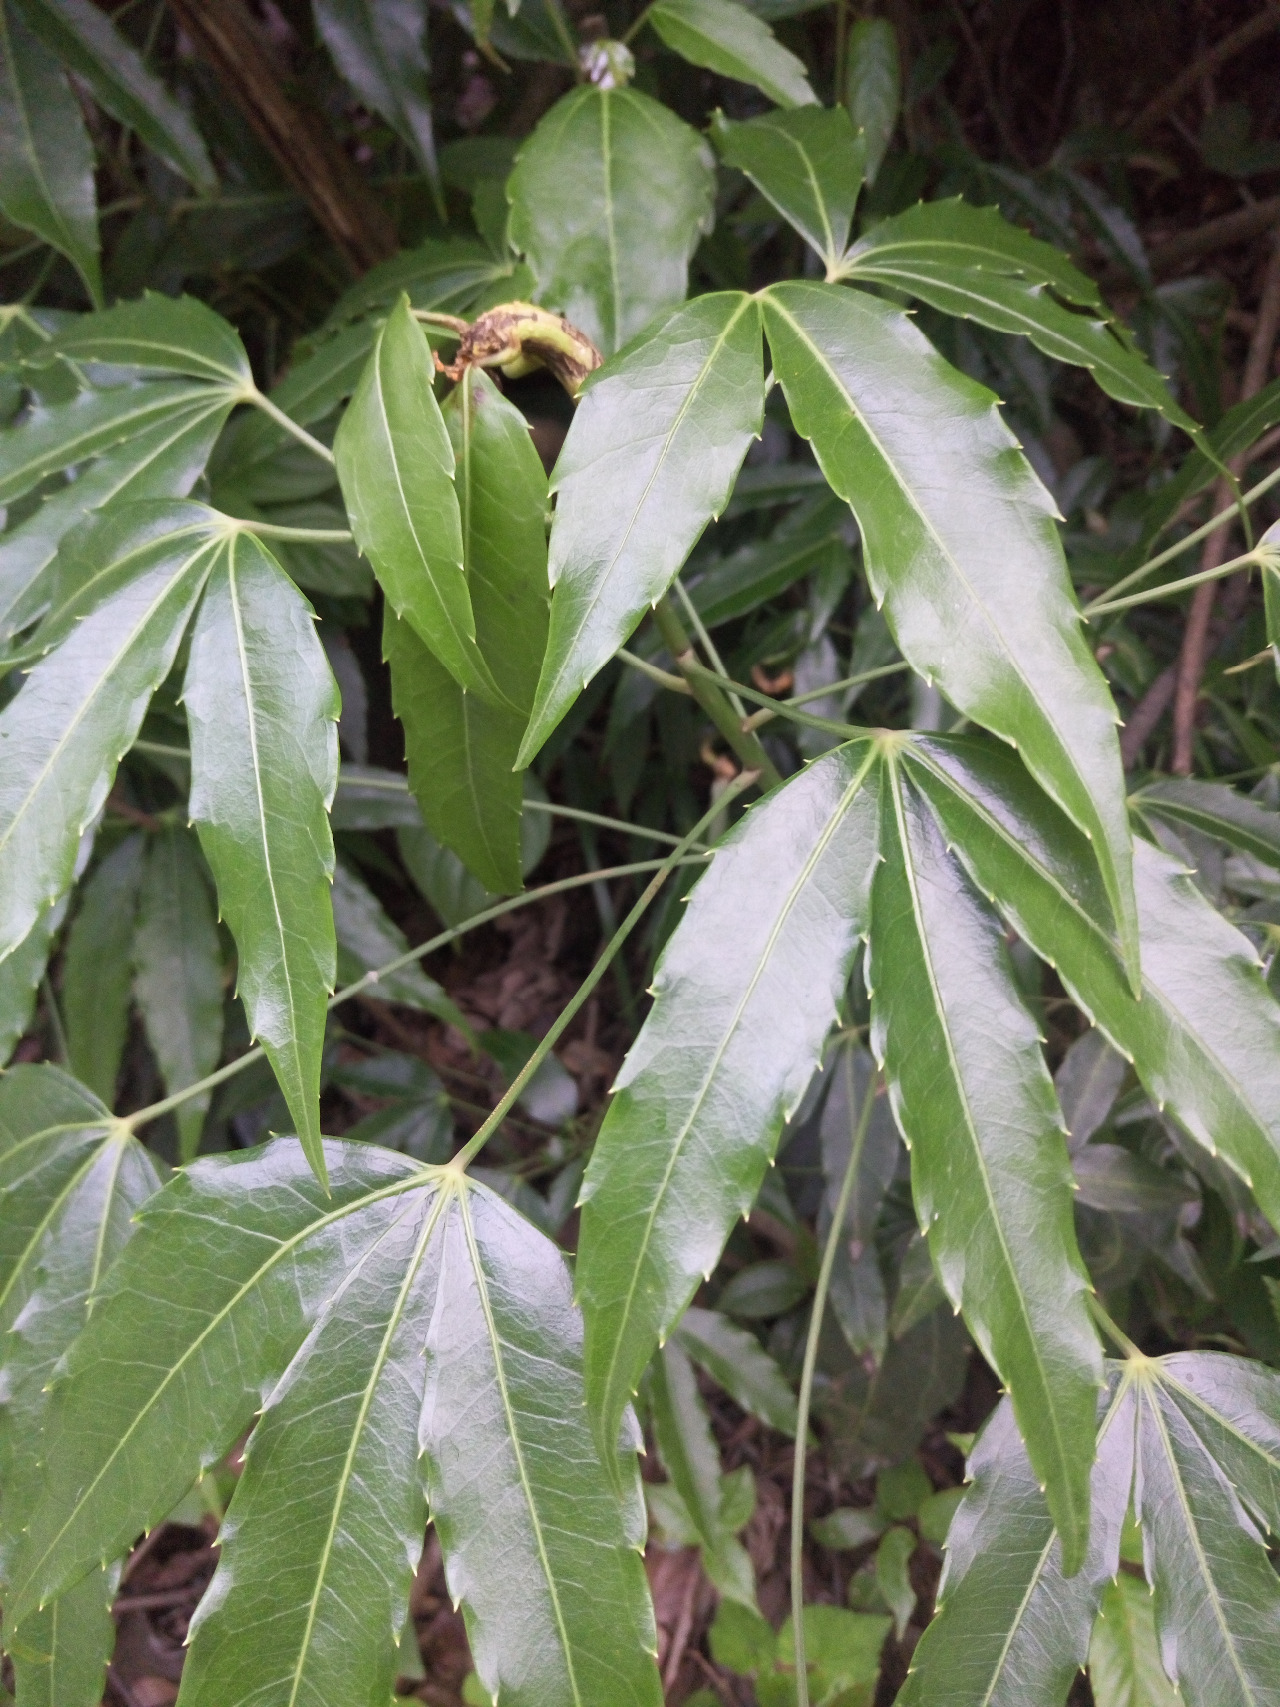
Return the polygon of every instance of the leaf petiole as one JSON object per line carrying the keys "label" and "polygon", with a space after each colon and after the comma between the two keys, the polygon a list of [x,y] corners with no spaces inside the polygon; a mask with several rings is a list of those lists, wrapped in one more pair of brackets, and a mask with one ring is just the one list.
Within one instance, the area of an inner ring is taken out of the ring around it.
{"label": "leaf petiole", "polygon": [[1086,621],[1153,600],[1172,596],[1206,582],[1220,579],[1250,567],[1274,560],[1274,554],[1266,548],[1257,548],[1216,567],[1164,584],[1152,589],[1118,598],[1101,597],[1082,608]]}
{"label": "leaf petiole", "polygon": [[321,459],[332,465],[336,459],[331,449],[314,437],[282,410],[266,395],[254,387],[244,390],[240,395],[240,400],[260,410],[285,431],[307,447]]}

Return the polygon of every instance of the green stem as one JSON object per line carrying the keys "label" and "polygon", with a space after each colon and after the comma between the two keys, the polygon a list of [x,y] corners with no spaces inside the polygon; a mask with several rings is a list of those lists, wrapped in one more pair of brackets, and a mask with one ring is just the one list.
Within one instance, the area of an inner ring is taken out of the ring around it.
{"label": "green stem", "polygon": [[766,708],[774,715],[803,726],[838,735],[847,740],[866,733],[863,727],[814,716],[794,708],[787,702],[778,700],[709,670],[694,659],[686,666],[681,663],[691,684],[703,683],[732,689],[738,694]]}
{"label": "green stem", "polygon": [[454,334],[460,337],[470,329],[467,321],[457,316],[421,309],[411,309],[412,317],[420,322]]}
{"label": "green stem", "polygon": [[854,675],[774,704],[751,715],[746,721],[745,728],[754,729],[780,715],[786,716],[787,712],[819,699],[890,676],[908,671],[911,667],[905,660]]}
{"label": "green stem", "polygon": [[573,36],[559,0],[546,0],[546,8],[551,18],[554,28],[578,82],[584,82],[585,78],[578,52],[578,45]]}
{"label": "green stem", "polygon": [[353,542],[353,535],[349,530],[338,529],[301,528],[251,519],[239,521],[239,528],[262,538],[279,540],[283,542],[329,544],[345,544]]}
{"label": "green stem", "polygon": [[49,1018],[58,1064],[64,1068],[69,1068],[70,1060],[68,1041],[60,1009],[47,971],[42,979],[42,990]]}
{"label": "green stem", "polygon": [[624,45],[629,45],[645,24],[653,8],[653,0],[645,6],[621,38]]}
{"label": "green stem", "polygon": [[[807,1334],[798,1401],[796,1440],[793,1468],[790,1549],[792,1622],[793,1626],[797,1707],[810,1707],[803,1622],[803,1547],[805,1475],[809,1418],[820,1331],[834,1263],[864,1146],[878,1083],[877,1074],[870,1079],[851,1137],[851,1150],[823,1252]],[[846,1065],[852,1085],[852,1057],[846,1057]]]}
{"label": "green stem", "polygon": [[1107,598],[1111,598],[1143,580],[1165,564],[1191,548],[1239,513],[1242,507],[1252,504],[1280,481],[1280,465],[1275,470],[1247,492],[1235,503],[1212,517],[1200,527],[1180,541],[1138,567],[1108,590]]}
{"label": "green stem", "polygon": [[[676,846],[681,844],[682,838],[676,835],[585,810],[526,797],[523,803],[524,809],[547,813],[552,816],[576,821],[640,838]],[[699,842],[692,845],[696,852],[711,851]]]}
{"label": "green stem", "polygon": [[465,1170],[506,1116],[567,1027],[588,998],[674,868],[693,846],[707,826],[726,809],[731,800],[757,780],[754,772],[744,771],[729,784],[695,826],[660,865],[647,886],[602,952],[578,990],[543,1037],[488,1119],[450,1162],[449,1167],[460,1174]]}
{"label": "green stem", "polygon": [[[726,666],[683,583],[677,576],[674,586],[687,618],[713,669],[722,677],[728,679],[728,672]],[[746,716],[745,708],[734,692],[728,692],[727,696],[741,720]]]}
{"label": "green stem", "polygon": [[1154,588],[1119,598],[1101,597],[1084,607],[1083,614],[1087,620],[1140,604],[1172,596],[1206,582],[1219,579],[1261,562],[1265,553],[1253,550],[1223,564]]}
{"label": "green stem", "polygon": [[[668,861],[647,860],[580,874],[549,883],[500,903],[413,948],[335,993],[326,1004],[329,1011],[372,988],[383,978],[423,958],[477,928],[519,908],[576,888],[595,883],[669,868],[672,863],[702,865],[705,855],[681,861],[674,854]],[[153,1104],[122,1118],[121,1124],[132,1131],[230,1079],[266,1055],[260,1044],[198,1081]]]}
{"label": "green stem", "polygon": [[619,648],[616,656],[625,664],[643,674],[665,689],[685,695],[692,695],[692,690],[683,677],[664,670],[624,648]]}
{"label": "green stem", "polygon": [[1139,1347],[1119,1328],[1096,1295],[1090,1291],[1086,1296],[1086,1304],[1098,1324],[1112,1341],[1128,1358],[1140,1358],[1144,1356]]}
{"label": "green stem", "polygon": [[654,606],[654,617],[664,643],[673,656],[678,669],[704,711],[746,768],[758,772],[766,787],[771,788],[780,784],[781,776],[754,734],[743,731],[741,719],[723,694],[721,677],[701,665],[697,660],[687,634],[668,599],[664,597]]}
{"label": "green stem", "polygon": [[333,452],[319,440],[315,438],[277,406],[271,399],[255,387],[244,392],[243,401],[259,409],[285,431],[307,447],[316,455],[331,465],[335,462]]}

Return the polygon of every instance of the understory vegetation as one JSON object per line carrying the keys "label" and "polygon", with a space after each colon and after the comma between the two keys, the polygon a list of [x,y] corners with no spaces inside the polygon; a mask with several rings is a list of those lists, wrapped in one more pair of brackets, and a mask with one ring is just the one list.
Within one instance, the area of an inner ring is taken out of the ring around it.
{"label": "understory vegetation", "polygon": [[23,1707],[326,1707],[416,1699],[443,1707],[1280,1707],[1280,9],[1250,0],[885,0],[0,0],[0,1697]]}

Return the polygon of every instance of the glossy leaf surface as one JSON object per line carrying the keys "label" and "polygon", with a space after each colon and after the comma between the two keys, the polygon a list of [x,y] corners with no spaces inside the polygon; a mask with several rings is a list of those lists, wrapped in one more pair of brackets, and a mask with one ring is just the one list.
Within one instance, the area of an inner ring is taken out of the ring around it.
{"label": "glossy leaf surface", "polygon": [[657,314],[681,302],[686,294],[688,263],[700,235],[709,229],[715,172],[707,142],[668,110],[637,90],[583,87],[563,97],[542,120],[521,149],[508,185],[510,241],[526,257],[537,282],[538,300],[562,313],[608,355],[627,342]]}
{"label": "glossy leaf surface", "polygon": [[131,991],[131,961],[135,921],[143,875],[145,837],[137,833],[126,838],[105,857],[80,891],[79,905],[67,937],[62,969],[61,1002],[70,1069],[75,1076],[110,1108],[114,1104],[117,1077],[127,1034]]}
{"label": "glossy leaf surface", "polygon": [[317,0],[314,10],[316,27],[339,70],[360,96],[366,106],[381,114],[414,152],[421,167],[432,177],[436,173],[427,51],[427,8],[425,0],[396,0],[391,6],[381,0]]}
{"label": "glossy leaf surface", "polygon": [[45,353],[48,358],[66,357],[79,363],[131,366],[147,372],[189,376],[251,394],[253,389],[252,372],[238,332],[220,315],[196,298],[185,296],[175,298],[148,291],[139,298],[75,320],[54,339]]}
{"label": "glossy leaf surface", "polygon": [[1155,1633],[1151,1592],[1143,1581],[1124,1572],[1104,1589],[1089,1649],[1089,1675],[1096,1707],[1177,1707],[1180,1697],[1163,1670]]}
{"label": "glossy leaf surface", "polygon": [[239,957],[237,986],[253,1035],[261,1039],[313,1164],[320,1166],[318,1095],[327,997],[334,987],[336,955],[329,890],[334,857],[327,813],[336,787],[338,693],[307,602],[254,536],[239,532],[221,548],[192,632],[183,696],[190,730],[191,776],[189,812],[217,885],[220,911],[235,938]]}
{"label": "glossy leaf surface", "polygon": [[797,1424],[796,1398],[775,1360],[763,1349],[755,1335],[737,1325],[718,1312],[691,1306],[683,1315],[674,1333],[688,1354],[747,1412],[784,1434],[794,1436]]}
{"label": "glossy leaf surface", "polygon": [[99,1707],[102,1697],[105,1670],[117,1636],[111,1609],[119,1578],[119,1566],[94,1572],[68,1593],[25,1620],[20,1630],[10,1633],[17,1707]]}
{"label": "glossy leaf surface", "polygon": [[1088,1480],[1101,1354],[1084,1302],[1089,1283],[1074,1242],[1071,1176],[1061,1118],[1034,1025],[1018,995],[995,921],[972,890],[923,801],[892,762],[885,770],[882,855],[872,896],[873,932],[867,980],[872,991],[873,1045],[884,1063],[896,1116],[911,1149],[913,1198],[942,1284],[1011,1394],[1017,1420],[1063,1541],[1065,1569],[1073,1573],[1083,1557],[1089,1531]]}
{"label": "glossy leaf surface", "polygon": [[730,122],[718,114],[711,131],[724,163],[742,171],[822,258],[829,271],[836,267],[846,247],[865,168],[865,141],[858,136],[844,107],[767,114],[744,122]]}
{"label": "glossy leaf surface", "polygon": [[738,0],[658,0],[648,14],[649,21],[666,46],[694,65],[755,86],[780,107],[793,108],[816,102],[803,62],[779,43],[769,26]]}
{"label": "glossy leaf surface", "polygon": [[766,331],[797,429],[811,440],[827,478],[858,516],[870,585],[906,658],[958,708],[1017,746],[1030,771],[1091,838],[1116,918],[1130,974],[1136,977],[1138,954],[1129,839],[1113,702],[1084,640],[1053,521],[1053,503],[1018,451],[988,392],[949,367],[902,313],[864,293],[803,283],[771,288],[765,300]]}
{"label": "glossy leaf surface", "polygon": [[656,968],[654,1007],[614,1084],[614,1096],[585,1177],[576,1287],[587,1319],[586,1381],[599,1441],[616,1442],[622,1415],[656,1342],[674,1326],[700,1277],[711,1269],[735,1220],[750,1208],[780,1133],[807,1086],[867,918],[867,898],[877,847],[877,803],[870,744],[856,742],[816,762],[744,819],[723,842]]}
{"label": "glossy leaf surface", "polygon": [[901,99],[901,65],[895,28],[887,18],[866,17],[857,19],[849,33],[846,79],[842,95],[855,129],[862,131],[866,140],[866,178],[873,185],[897,123]]}
{"label": "glossy leaf surface", "polygon": [[430,347],[403,298],[382,328],[334,443],[338,472],[357,545],[368,556],[395,613],[408,623],[461,686],[491,700],[501,698],[475,642],[475,623],[464,569],[453,451],[432,388],[434,377]]}
{"label": "glossy leaf surface", "polygon": [[1140,791],[1134,802],[1142,816],[1190,827],[1271,865],[1280,864],[1280,813],[1228,786],[1184,777],[1155,783]]}
{"label": "glossy leaf surface", "polygon": [[528,763],[584,686],[632,632],[645,610],[664,594],[707,523],[723,510],[751,440],[762,430],[764,389],[759,313],[753,300],[737,293],[716,293],[677,311],[602,371],[585,390],[552,480],[558,503],[550,542],[551,626],[537,696],[519,762]]}

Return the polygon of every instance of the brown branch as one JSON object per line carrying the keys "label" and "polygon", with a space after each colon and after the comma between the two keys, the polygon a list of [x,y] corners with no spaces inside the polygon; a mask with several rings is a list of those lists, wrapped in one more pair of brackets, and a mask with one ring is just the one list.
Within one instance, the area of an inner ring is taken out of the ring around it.
{"label": "brown branch", "polygon": [[[1179,665],[1174,661],[1156,676],[1125,723],[1119,739],[1124,770],[1131,770],[1137,763],[1147,742],[1174,700]],[[1229,635],[1243,611],[1248,592],[1247,576],[1236,576],[1229,579],[1220,612],[1216,610],[1209,627],[1207,657],[1213,657]]]}
{"label": "brown branch", "polygon": [[1195,88],[1203,78],[1265,36],[1280,27],[1280,6],[1270,0],[1261,12],[1200,55],[1178,76],[1151,100],[1128,128],[1133,136],[1140,137],[1172,112],[1185,95]]}
{"label": "brown branch", "polygon": [[1280,197],[1271,197],[1217,217],[1196,228],[1178,233],[1163,241],[1150,245],[1148,255],[1152,269],[1157,272],[1166,272],[1185,262],[1226,247],[1250,240],[1280,221]]}
{"label": "brown branch", "polygon": [[201,58],[210,66],[223,90],[238,106],[273,156],[287,182],[309,203],[316,220],[357,275],[396,252],[398,246],[394,225],[318,114],[298,106],[285,94],[272,64],[269,43],[241,0],[168,0],[171,11]]}
{"label": "brown branch", "polygon": [[[1196,589],[1186,624],[1178,663],[1174,700],[1174,740],[1172,766],[1175,775],[1191,774],[1196,709],[1208,655],[1209,627],[1219,583],[1210,580]],[[1241,402],[1258,394],[1267,380],[1280,327],[1280,238],[1276,238],[1265,270],[1255,329],[1247,355],[1241,390]],[[1215,569],[1227,560],[1232,523],[1229,519],[1205,540],[1201,561],[1201,570]],[[1233,498],[1232,483],[1223,476],[1215,486],[1214,511],[1227,508]],[[1232,473],[1238,475],[1246,463],[1247,452],[1231,460]]]}

